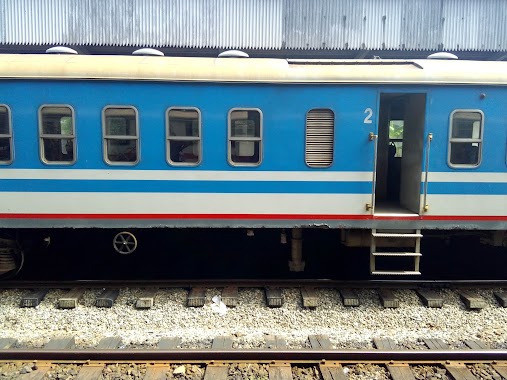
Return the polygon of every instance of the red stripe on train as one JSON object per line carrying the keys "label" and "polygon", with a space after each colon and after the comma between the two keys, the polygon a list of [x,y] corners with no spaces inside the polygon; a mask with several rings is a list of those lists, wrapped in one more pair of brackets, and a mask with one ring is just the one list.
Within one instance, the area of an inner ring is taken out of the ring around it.
{"label": "red stripe on train", "polygon": [[411,216],[365,215],[323,215],[301,214],[40,214],[6,213],[0,215],[0,219],[135,219],[206,219],[210,220],[215,219],[268,220],[423,220],[446,221],[507,221],[507,216],[451,216],[447,215],[443,216]]}

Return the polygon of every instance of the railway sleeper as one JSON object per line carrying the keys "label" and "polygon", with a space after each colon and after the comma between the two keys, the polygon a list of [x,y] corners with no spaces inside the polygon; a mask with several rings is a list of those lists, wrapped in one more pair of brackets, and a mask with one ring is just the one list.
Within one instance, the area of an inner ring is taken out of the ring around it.
{"label": "railway sleeper", "polygon": [[[479,310],[488,306],[487,299],[471,290],[457,289],[455,291],[467,309],[472,310]],[[83,304],[82,299],[86,290],[82,288],[74,288],[60,296],[57,303],[58,307],[64,309],[72,309],[79,306],[88,307]],[[25,308],[31,308],[39,306],[45,299],[46,295],[50,292],[50,288],[40,288],[42,289],[29,290],[20,297],[19,306]],[[438,291],[424,289],[415,290],[424,306],[431,308],[442,308],[444,304],[444,298]],[[276,286],[265,286],[264,291],[264,298],[267,306],[271,308],[278,308],[284,305],[284,289]],[[320,302],[319,288],[304,286],[300,288],[301,298],[301,304],[302,308],[314,309],[318,307]],[[380,287],[376,291],[380,304],[385,308],[397,308],[401,306],[396,289]],[[240,299],[238,289],[235,285],[223,288],[223,293],[228,297],[222,298],[218,296],[212,298],[211,302],[223,304],[225,310],[229,307],[235,308]],[[186,307],[202,307],[211,300],[206,298],[207,288],[199,286],[190,289],[187,296]],[[97,295],[94,303],[95,307],[111,308],[120,294],[120,289],[107,288]],[[337,289],[337,302],[341,302],[345,307],[358,307],[361,303],[358,293],[352,289]],[[145,309],[153,306],[158,291],[162,294],[163,290],[156,288],[148,288],[142,291],[135,304],[136,309]],[[500,307],[506,307],[507,292],[491,292]]]}

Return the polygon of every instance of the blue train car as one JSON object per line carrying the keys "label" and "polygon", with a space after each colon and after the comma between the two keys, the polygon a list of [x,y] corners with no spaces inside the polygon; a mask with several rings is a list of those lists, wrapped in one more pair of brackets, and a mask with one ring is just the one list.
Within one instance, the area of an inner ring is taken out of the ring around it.
{"label": "blue train car", "polygon": [[[375,274],[419,274],[420,241],[426,231],[468,231],[479,235],[495,246],[507,245],[507,62],[366,60],[356,61],[316,61],[265,59],[39,55],[1,55],[0,62],[0,227],[4,233],[0,271],[7,272],[16,267],[13,231],[55,230],[69,228],[95,228],[115,230],[113,247],[120,253],[131,253],[138,244],[132,229],[159,227],[168,228],[275,228],[292,230],[292,270],[303,270],[301,236],[304,228],[325,227],[341,230],[344,245],[371,247],[370,273]],[[413,260],[413,269],[377,270],[377,257],[404,256]]]}

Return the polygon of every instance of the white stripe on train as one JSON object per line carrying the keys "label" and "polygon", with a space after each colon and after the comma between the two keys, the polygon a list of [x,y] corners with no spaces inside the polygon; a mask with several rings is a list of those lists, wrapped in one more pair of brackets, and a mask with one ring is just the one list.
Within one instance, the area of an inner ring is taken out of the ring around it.
{"label": "white stripe on train", "polygon": [[[371,195],[367,194],[277,194],[233,193],[229,194],[197,193],[119,193],[43,192],[39,193],[21,192],[3,192],[0,207],[0,214],[18,213],[31,214],[230,214],[283,214],[294,215],[298,214],[313,215],[369,215],[364,205],[371,202]],[[503,195],[439,195],[428,195],[427,202],[429,209],[423,214],[429,216],[506,216],[507,204],[507,197]]]}
{"label": "white stripe on train", "polygon": [[[151,170],[121,169],[117,170],[103,169],[20,169],[3,168],[0,171],[0,179],[42,179],[95,180],[156,180],[165,181],[169,180],[178,181],[192,180],[197,181],[298,181],[313,182],[317,181],[330,182],[372,182],[372,173],[367,171],[267,171],[250,171],[238,169],[227,171],[185,170],[176,170],[168,168],[167,170]],[[489,172],[485,173],[479,172],[453,172],[429,172],[428,177],[429,182],[450,182],[507,183],[507,172]],[[420,181],[425,182],[425,174],[423,173]]]}

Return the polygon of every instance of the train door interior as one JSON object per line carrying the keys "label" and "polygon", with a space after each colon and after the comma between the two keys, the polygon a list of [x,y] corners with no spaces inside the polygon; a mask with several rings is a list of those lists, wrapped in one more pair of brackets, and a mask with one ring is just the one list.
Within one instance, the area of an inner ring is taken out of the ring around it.
{"label": "train door interior", "polygon": [[391,213],[402,214],[420,214],[420,196],[423,155],[423,144],[426,98],[426,94],[380,93],[380,101],[377,152],[377,165],[375,199],[375,214]]}

